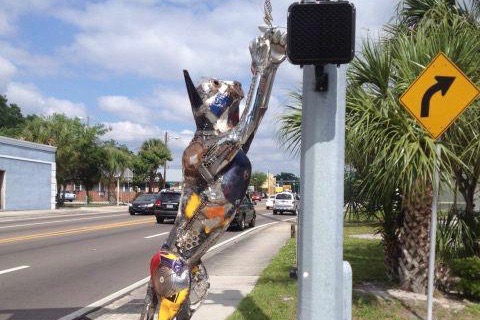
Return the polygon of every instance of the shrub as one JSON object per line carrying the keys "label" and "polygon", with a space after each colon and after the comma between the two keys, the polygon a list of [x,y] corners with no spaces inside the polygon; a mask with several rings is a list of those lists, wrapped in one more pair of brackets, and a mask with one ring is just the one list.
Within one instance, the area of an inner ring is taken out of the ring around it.
{"label": "shrub", "polygon": [[480,258],[476,256],[466,258],[453,260],[451,264],[451,268],[454,275],[460,278],[460,280],[458,283],[459,289],[468,297],[473,299],[480,300]]}

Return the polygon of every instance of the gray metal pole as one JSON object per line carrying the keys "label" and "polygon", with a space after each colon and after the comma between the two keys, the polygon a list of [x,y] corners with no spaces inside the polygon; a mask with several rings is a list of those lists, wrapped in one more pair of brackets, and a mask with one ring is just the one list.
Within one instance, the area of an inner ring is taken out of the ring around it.
{"label": "gray metal pole", "polygon": [[438,141],[436,144],[436,150],[437,158],[434,165],[433,197],[432,202],[431,222],[430,231],[430,244],[429,255],[428,278],[427,307],[427,320],[432,320],[433,306],[433,293],[434,289],[435,267],[436,234],[437,226],[437,206],[439,190],[440,171],[439,164],[439,160],[441,155],[440,144]]}
{"label": "gray metal pole", "polygon": [[[166,174],[167,164],[167,160],[165,160],[163,174],[163,184],[162,189],[165,189],[166,185]],[[167,147],[168,139],[168,131],[165,131],[164,140],[165,147]]]}
{"label": "gray metal pole", "polygon": [[302,142],[301,159],[301,212],[299,216],[299,230],[298,247],[299,251],[298,290],[299,306],[297,319],[302,320],[320,319],[325,320],[342,319],[343,305],[343,197],[344,155],[346,78],[345,66],[326,65],[325,70],[329,77],[328,92],[315,92],[315,66],[305,66],[303,76]]}

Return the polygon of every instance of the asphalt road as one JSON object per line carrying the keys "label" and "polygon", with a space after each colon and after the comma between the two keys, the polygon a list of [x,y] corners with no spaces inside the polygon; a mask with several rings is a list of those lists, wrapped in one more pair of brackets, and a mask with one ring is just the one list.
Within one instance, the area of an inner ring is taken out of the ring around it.
{"label": "asphalt road", "polygon": [[[45,217],[5,219],[0,219],[0,320],[56,320],[124,288],[148,276],[148,265],[152,254],[160,247],[172,226],[172,223],[156,224],[154,216],[140,215],[130,216],[125,208],[125,212],[79,213]],[[264,202],[256,205],[257,217],[257,226],[277,220],[283,220],[290,217],[272,215],[271,210],[266,212]],[[236,236],[240,233],[228,230],[220,241]]]}

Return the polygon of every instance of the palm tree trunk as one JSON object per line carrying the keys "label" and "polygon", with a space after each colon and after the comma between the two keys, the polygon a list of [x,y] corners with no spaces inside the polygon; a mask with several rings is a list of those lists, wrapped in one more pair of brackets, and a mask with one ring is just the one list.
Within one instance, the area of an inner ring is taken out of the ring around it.
{"label": "palm tree trunk", "polygon": [[151,171],[149,174],[149,192],[147,193],[152,193],[154,192],[155,180],[155,172]]}
{"label": "palm tree trunk", "polygon": [[116,200],[115,187],[116,187],[114,182],[111,178],[108,182],[108,186],[107,193],[108,191],[108,196],[107,198],[110,205],[112,205],[116,204]]}
{"label": "palm tree trunk", "polygon": [[399,262],[399,276],[402,289],[418,293],[425,294],[427,286],[428,276],[429,233],[431,214],[432,195],[431,188],[422,194],[418,193],[405,196],[403,200],[404,219],[399,238],[401,248],[401,252]]}

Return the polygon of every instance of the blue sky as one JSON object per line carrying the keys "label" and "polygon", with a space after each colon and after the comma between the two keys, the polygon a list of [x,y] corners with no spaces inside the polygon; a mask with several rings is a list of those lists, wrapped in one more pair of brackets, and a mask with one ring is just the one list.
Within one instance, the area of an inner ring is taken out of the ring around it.
{"label": "blue sky", "polygon": [[[0,0],[0,93],[6,95],[9,102],[17,103],[25,114],[49,115],[56,112],[79,117],[91,123],[103,123],[112,129],[104,138],[113,138],[135,150],[148,138],[162,138],[166,129],[173,138],[168,143],[174,154],[174,160],[169,166],[179,169],[181,153],[193,135],[193,121],[183,81],[182,69],[188,69],[194,81],[207,76],[240,81],[247,88],[250,82],[250,59],[248,51],[249,41],[259,34],[257,26],[263,23],[263,0],[122,0],[111,1],[95,0],[88,1],[72,0]],[[275,143],[276,117],[288,102],[287,93],[300,85],[302,70],[286,62],[280,67],[268,110],[250,150],[249,155],[255,171],[279,173],[283,171],[299,174],[299,159],[291,157]],[[353,2],[357,9],[357,44],[367,34],[376,35],[380,29],[393,15],[397,0],[357,0]],[[274,24],[286,27],[287,8],[294,1],[272,0]]]}

